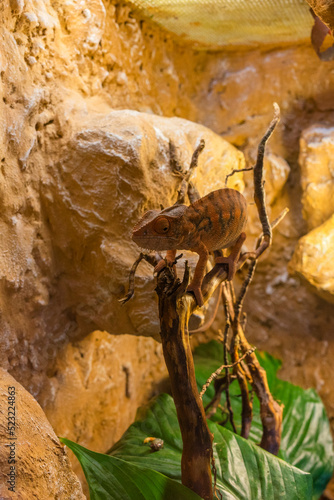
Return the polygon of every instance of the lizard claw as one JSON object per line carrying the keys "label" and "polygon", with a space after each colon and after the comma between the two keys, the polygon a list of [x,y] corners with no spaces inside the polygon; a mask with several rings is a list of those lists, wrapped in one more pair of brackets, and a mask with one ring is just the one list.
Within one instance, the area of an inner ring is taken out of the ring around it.
{"label": "lizard claw", "polygon": [[204,301],[203,296],[201,290],[202,289],[198,286],[190,284],[187,288],[187,292],[193,292],[195,296],[196,301],[198,306],[201,307],[204,305]]}
{"label": "lizard claw", "polygon": [[155,267],[154,270],[154,274],[158,274],[161,271],[167,266],[166,259],[161,259]]}

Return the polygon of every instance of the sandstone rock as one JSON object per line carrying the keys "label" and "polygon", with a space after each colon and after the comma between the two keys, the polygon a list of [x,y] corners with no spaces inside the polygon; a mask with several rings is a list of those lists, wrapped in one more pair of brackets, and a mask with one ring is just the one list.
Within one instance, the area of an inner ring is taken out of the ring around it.
{"label": "sandstone rock", "polygon": [[[104,453],[118,440],[130,424],[134,421],[136,409],[161,389],[161,381],[168,375],[162,355],[162,346],[151,338],[135,337],[127,335],[118,336],[96,331],[81,341],[68,345],[62,356],[58,359],[53,376],[48,379],[40,398],[46,413],[57,434],[68,438],[95,451]],[[73,459],[74,469],[83,480],[83,473],[77,461]]]}
{"label": "sandstone rock", "polygon": [[[34,398],[11,376],[4,370],[0,368],[0,439],[1,443],[0,452],[0,497],[22,500],[51,500],[55,499],[64,500],[81,500],[85,498],[78,479],[72,470],[65,450],[59,441],[41,408]],[[11,430],[15,415],[15,430]],[[8,427],[15,435],[9,435]],[[8,486],[13,487],[15,491],[9,490]]]}
{"label": "sandstone rock", "polygon": [[281,193],[290,172],[290,167],[284,158],[272,153],[268,153],[264,159],[264,171],[265,185],[266,199],[268,204],[272,205]]}
{"label": "sandstone rock", "polygon": [[334,302],[334,269],[333,265],[334,257],[334,215],[324,223],[300,239],[298,243],[290,264],[290,269],[309,283],[319,295],[329,301]]}
{"label": "sandstone rock", "polygon": [[299,160],[301,171],[301,181],[303,192],[302,197],[303,215],[310,230],[318,226],[328,219],[334,213],[334,128],[320,125],[314,125],[303,131],[300,141],[300,151]]}
{"label": "sandstone rock", "polygon": [[86,0],[79,2],[72,0],[64,2],[57,0],[52,5],[58,12],[59,17],[66,27],[67,33],[70,39],[68,44],[78,48],[82,55],[93,55],[96,51],[98,47],[105,29],[106,11],[102,0]]}

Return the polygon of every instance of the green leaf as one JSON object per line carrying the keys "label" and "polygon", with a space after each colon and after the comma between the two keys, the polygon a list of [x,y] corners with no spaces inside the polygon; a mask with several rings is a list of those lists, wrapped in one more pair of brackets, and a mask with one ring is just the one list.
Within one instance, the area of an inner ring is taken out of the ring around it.
{"label": "green leaf", "polygon": [[113,457],[91,451],[65,438],[59,439],[72,450],[78,459],[84,471],[89,487],[91,500],[201,500],[199,496],[178,482],[171,479],[153,470],[146,468],[142,468]]}
{"label": "green leaf", "polygon": [[[245,440],[213,422],[209,422],[210,431],[214,433],[214,451],[217,473],[217,486],[222,493],[224,500],[279,500],[283,498],[287,500],[310,500],[312,492],[312,483],[311,476],[290,465],[260,448],[249,441]],[[182,441],[173,399],[168,394],[162,394],[140,409],[135,423],[131,425],[119,442],[113,446],[109,453],[113,456],[141,466],[154,469],[170,477],[181,480],[181,467]],[[144,438],[153,436],[164,440],[164,448],[157,452],[152,453],[148,445],[144,445]]]}
{"label": "green leaf", "polygon": [[[321,399],[313,389],[305,390],[288,382],[281,380],[277,377],[277,372],[281,365],[280,361],[264,352],[256,352],[260,364],[266,370],[269,387],[275,399],[284,404],[281,446],[279,456],[291,464],[312,475],[313,483],[313,500],[319,498],[332,475],[334,466],[333,441],[331,436],[329,422]],[[223,346],[214,340],[206,344],[200,345],[195,351],[194,356],[197,382],[200,391],[208,378],[223,362]],[[236,381],[230,385],[230,392],[235,423],[239,433],[241,428],[241,406],[240,389]],[[255,396],[254,401],[254,416],[250,436],[250,440],[257,444],[261,441],[262,431],[259,402]],[[210,401],[214,394],[213,384],[211,384],[203,398],[204,406]],[[212,417],[212,421],[221,421],[226,417],[220,410]],[[220,401],[223,408],[225,403],[225,393]],[[229,422],[226,427],[231,429]]]}

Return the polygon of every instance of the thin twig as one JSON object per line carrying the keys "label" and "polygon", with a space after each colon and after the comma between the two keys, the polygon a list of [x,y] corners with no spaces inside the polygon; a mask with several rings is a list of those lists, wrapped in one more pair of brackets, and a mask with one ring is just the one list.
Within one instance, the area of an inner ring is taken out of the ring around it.
{"label": "thin twig", "polygon": [[[211,416],[215,414],[217,410],[220,406],[220,402],[222,393],[226,390],[227,384],[227,380],[226,376],[223,376],[223,377],[215,380],[214,382],[215,394],[212,400],[206,405],[205,409],[206,415],[208,419],[212,417]],[[229,385],[237,378],[236,375],[230,375],[230,373],[228,377],[229,381]],[[228,418],[229,420],[229,415]]]}
{"label": "thin twig", "polygon": [[186,179],[189,181],[194,169],[198,166],[198,159],[200,154],[203,150],[205,146],[205,142],[204,139],[201,139],[192,156],[189,171],[188,171]]}
{"label": "thin twig", "polygon": [[257,262],[257,258],[251,262],[251,263],[246,277],[243,283],[239,294],[234,307],[236,320],[240,322],[243,303],[251,282],[254,276],[256,266]]}
{"label": "thin twig", "polygon": [[198,200],[200,197],[200,195],[197,189],[191,180],[190,182],[189,180],[187,193],[188,195],[189,201],[191,204]]}
{"label": "thin twig", "polygon": [[[194,151],[191,160],[189,169],[185,174],[182,170],[177,162],[176,158],[175,149],[174,145],[170,141],[170,154],[174,164],[178,166],[173,169],[173,174],[183,178],[182,179],[181,185],[178,193],[178,197],[175,205],[183,204],[185,201],[185,197],[188,190],[189,194],[189,187],[190,179],[195,169],[198,165],[198,159],[200,154],[203,150],[205,146],[205,142],[202,138]],[[196,194],[197,197],[198,193],[196,189],[192,184],[191,188]]]}
{"label": "thin twig", "polygon": [[118,300],[121,304],[125,304],[127,302],[133,297],[134,293],[134,286],[135,274],[138,266],[141,261],[144,260],[146,261],[153,266],[156,266],[158,262],[157,258],[155,256],[149,255],[142,253],[141,252],[139,256],[136,260],[132,266],[132,267],[129,274],[129,282],[128,293],[122,298]]}
{"label": "thin twig", "polygon": [[[255,260],[259,258],[262,253],[266,250],[267,246],[262,245],[264,238],[263,232],[257,240],[256,250],[252,252],[248,252],[241,254],[238,261],[237,270],[241,269],[247,260]],[[272,230],[282,221],[289,211],[286,207],[280,214],[270,225]]]}
{"label": "thin twig", "polygon": [[232,368],[241,362],[245,357],[249,355],[256,350],[255,346],[254,348],[249,349],[244,355],[235,362],[231,364],[225,364],[221,366],[213,373],[211,375],[204,386],[203,387],[201,391],[200,396],[202,398],[207,389],[213,380],[217,378],[224,369],[228,369]]}
{"label": "thin twig", "polygon": [[227,187],[228,178],[232,176],[236,173],[247,171],[250,171],[254,169],[254,167],[246,167],[248,168],[239,169],[235,169],[230,173],[226,175],[225,180],[225,187]]}
{"label": "thin twig", "polygon": [[[257,258],[251,262],[246,278],[243,283],[238,297],[236,301],[234,307],[236,319],[237,321],[241,321],[241,313],[244,300],[247,292],[254,276],[256,266],[257,262]],[[290,209],[285,208],[281,213],[271,224],[271,229],[274,229],[283,219]],[[256,249],[260,246],[262,239],[263,235],[261,235],[257,242]],[[242,328],[244,329],[244,325]]]}
{"label": "thin twig", "polygon": [[[252,419],[253,412],[251,403],[249,397],[248,385],[247,380],[247,375],[241,364],[243,363],[237,363],[234,367],[234,372],[237,377],[241,393],[242,401],[242,417],[241,436],[247,439],[249,435]],[[230,315],[232,323],[232,331],[233,333],[230,346],[230,352],[233,363],[239,361],[239,341],[235,326],[235,321],[234,306],[235,300],[232,299],[232,288],[225,285],[223,289],[223,296],[225,307],[229,310],[225,313]]]}
{"label": "thin twig", "polygon": [[[226,320],[226,324],[224,334],[224,357],[225,371],[226,383],[225,392],[226,402],[229,418],[233,430],[236,434],[237,431],[234,420],[234,415],[230,395],[230,390],[229,392],[230,387],[231,379],[228,366],[227,367],[228,361],[228,331],[230,327],[230,316],[226,301],[224,301],[224,307]],[[227,286],[225,282],[222,288]],[[221,331],[218,332],[221,334]]]}
{"label": "thin twig", "polygon": [[272,235],[271,227],[269,221],[265,201],[265,194],[263,186],[263,163],[266,143],[272,134],[280,118],[280,109],[277,103],[274,103],[274,117],[269,126],[267,131],[260,142],[258,148],[257,161],[254,167],[254,200],[256,204],[263,232],[264,238],[262,245],[266,245],[265,248],[271,245]]}

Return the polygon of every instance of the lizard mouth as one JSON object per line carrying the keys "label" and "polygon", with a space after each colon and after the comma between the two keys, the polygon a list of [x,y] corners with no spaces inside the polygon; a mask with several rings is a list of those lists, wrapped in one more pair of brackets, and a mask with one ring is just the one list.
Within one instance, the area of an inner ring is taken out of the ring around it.
{"label": "lizard mouth", "polygon": [[161,237],[157,235],[151,236],[144,236],[146,237],[141,236],[137,237],[138,236],[133,235],[132,239],[141,249],[145,250],[154,251],[154,250],[159,251],[171,250],[176,248],[175,244],[177,239],[172,237],[165,238],[167,237]]}

